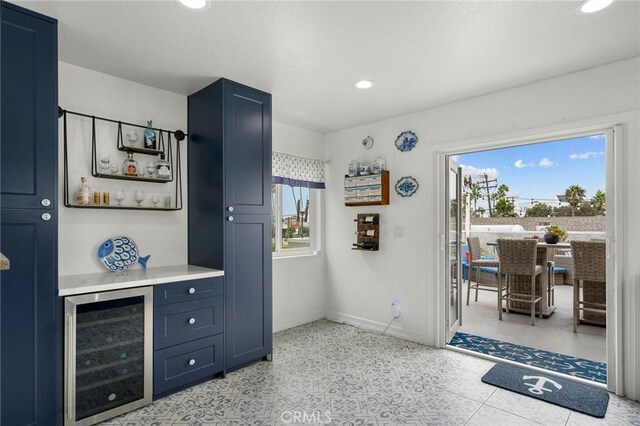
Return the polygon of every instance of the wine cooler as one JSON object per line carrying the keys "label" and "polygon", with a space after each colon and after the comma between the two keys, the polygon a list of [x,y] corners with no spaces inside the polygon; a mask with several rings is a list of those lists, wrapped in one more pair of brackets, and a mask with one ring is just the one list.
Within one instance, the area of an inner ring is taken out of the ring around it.
{"label": "wine cooler", "polygon": [[91,425],[146,405],[152,401],[152,287],[137,288],[65,297],[65,425]]}

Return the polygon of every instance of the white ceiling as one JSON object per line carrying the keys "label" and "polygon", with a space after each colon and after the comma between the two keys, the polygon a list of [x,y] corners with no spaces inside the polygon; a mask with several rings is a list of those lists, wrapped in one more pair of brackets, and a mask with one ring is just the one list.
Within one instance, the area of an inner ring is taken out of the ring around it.
{"label": "white ceiling", "polygon": [[[638,1],[617,1],[610,8],[593,15],[576,14],[577,1],[530,1],[370,2],[214,2],[207,10],[189,11],[173,0],[163,1],[80,1],[17,2],[24,6],[57,18],[59,22],[60,60],[152,86],[183,94],[190,94],[222,76],[273,93],[274,119],[325,133],[395,116],[639,55],[640,51],[640,11]],[[352,87],[355,81],[364,78],[374,80],[374,88],[363,92]]]}

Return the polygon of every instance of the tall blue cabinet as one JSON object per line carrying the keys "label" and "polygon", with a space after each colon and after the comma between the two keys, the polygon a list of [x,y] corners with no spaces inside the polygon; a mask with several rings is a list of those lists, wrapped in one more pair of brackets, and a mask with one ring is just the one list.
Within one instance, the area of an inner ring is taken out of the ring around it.
{"label": "tall blue cabinet", "polygon": [[10,260],[10,269],[0,271],[0,425],[55,425],[61,423],[61,358],[59,308],[57,294],[57,199],[56,195],[57,135],[57,21],[3,1],[1,7],[1,69],[0,212],[0,251]]}
{"label": "tall blue cabinet", "polygon": [[188,97],[189,147],[188,153],[189,235],[189,264],[225,270],[224,332],[225,371],[231,371],[251,362],[270,357],[272,350],[272,273],[271,250],[271,95],[226,79],[221,79]]}

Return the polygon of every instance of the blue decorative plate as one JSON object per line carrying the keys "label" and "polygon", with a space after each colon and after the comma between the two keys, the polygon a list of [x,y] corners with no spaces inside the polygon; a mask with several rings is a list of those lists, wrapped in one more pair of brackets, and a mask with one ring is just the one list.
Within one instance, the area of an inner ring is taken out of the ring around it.
{"label": "blue decorative plate", "polygon": [[406,176],[399,179],[395,185],[395,191],[403,197],[409,197],[413,195],[418,189],[419,185],[416,179],[410,176]]}
{"label": "blue decorative plate", "polygon": [[404,131],[396,138],[395,143],[396,148],[402,152],[406,152],[412,150],[418,142],[418,138],[415,132],[409,131]]}

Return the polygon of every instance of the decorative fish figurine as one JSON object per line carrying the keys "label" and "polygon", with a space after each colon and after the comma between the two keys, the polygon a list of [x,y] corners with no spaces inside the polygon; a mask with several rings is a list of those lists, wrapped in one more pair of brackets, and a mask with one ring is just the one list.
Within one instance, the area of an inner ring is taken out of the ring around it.
{"label": "decorative fish figurine", "polygon": [[98,249],[98,258],[107,268],[113,271],[123,271],[139,262],[146,270],[146,265],[150,255],[140,257],[137,251],[137,247],[134,241],[130,238],[122,236],[117,236],[103,242]]}

